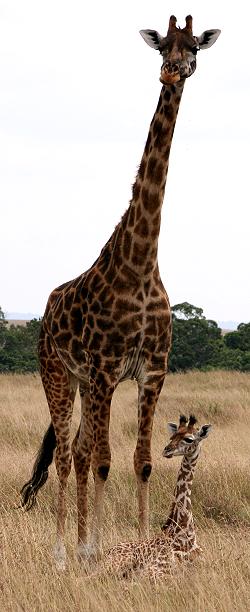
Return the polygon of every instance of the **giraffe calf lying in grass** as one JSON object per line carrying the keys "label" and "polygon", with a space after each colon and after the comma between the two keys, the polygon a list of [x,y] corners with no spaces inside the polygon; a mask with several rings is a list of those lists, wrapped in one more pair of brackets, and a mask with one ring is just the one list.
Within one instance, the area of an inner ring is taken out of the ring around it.
{"label": "giraffe calf lying in grass", "polygon": [[120,577],[127,578],[132,577],[133,573],[142,575],[154,581],[161,578],[171,571],[179,561],[191,561],[203,551],[197,544],[192,512],[191,499],[191,488],[196,464],[199,456],[201,443],[209,434],[212,425],[204,425],[199,429],[195,429],[196,419],[192,414],[188,420],[184,415],[180,417],[179,426],[169,422],[168,427],[171,434],[170,443],[164,448],[163,456],[169,458],[176,456],[183,456],[181,466],[178,474],[173,503],[168,517],[162,528],[163,532],[151,538],[137,542],[125,542],[111,548],[102,561],[101,566],[106,573],[115,573]]}

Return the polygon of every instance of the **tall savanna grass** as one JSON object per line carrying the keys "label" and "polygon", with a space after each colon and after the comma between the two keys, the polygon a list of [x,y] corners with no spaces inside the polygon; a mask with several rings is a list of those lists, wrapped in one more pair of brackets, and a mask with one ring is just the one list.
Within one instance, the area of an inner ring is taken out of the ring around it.
{"label": "tall savanna grass", "polygon": [[[242,612],[250,609],[250,479],[249,475],[250,387],[250,374],[216,372],[206,373],[194,372],[168,376],[156,410],[153,437],[153,454],[154,466],[150,486],[150,519],[151,533],[158,532],[170,506],[180,460],[176,458],[168,461],[160,456],[168,438],[166,426],[168,420],[177,421],[180,413],[196,415],[200,424],[211,422],[214,430],[204,443],[196,470],[192,494],[194,515],[199,543],[204,549],[204,557],[191,565],[180,565],[175,574],[155,586],[140,578],[130,583],[111,576],[92,577],[79,565],[75,555],[76,541],[76,511],[75,480],[73,469],[69,479],[66,541],[68,560],[66,572],[60,573],[55,568],[52,553],[55,536],[57,489],[57,479],[54,464],[50,469],[50,476],[45,486],[39,493],[37,506],[27,514],[18,508],[20,487],[28,480],[36,453],[50,418],[39,376],[4,375],[0,376],[1,422],[0,429],[1,441],[0,482],[1,490],[1,531],[0,608],[3,612],[30,611],[48,612],[85,611],[142,611]],[[104,549],[117,542],[137,538],[137,503],[135,481],[133,470],[133,453],[136,441],[137,421],[137,389],[135,383],[127,382],[119,386],[113,398],[110,434],[112,453],[112,466],[106,487],[104,529]],[[79,400],[77,398],[72,429],[72,438],[79,421]],[[93,501],[93,484],[90,476],[89,493],[90,514]]]}

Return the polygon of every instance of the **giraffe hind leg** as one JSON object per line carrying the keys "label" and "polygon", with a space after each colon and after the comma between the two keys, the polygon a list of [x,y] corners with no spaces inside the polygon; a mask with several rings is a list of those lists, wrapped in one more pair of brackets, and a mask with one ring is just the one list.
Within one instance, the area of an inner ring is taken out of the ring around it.
{"label": "giraffe hind leg", "polygon": [[[49,408],[52,424],[49,430],[51,437],[53,436],[53,444],[56,449],[55,458],[55,463],[59,484],[57,515],[57,524],[56,543],[54,549],[54,556],[56,563],[57,569],[64,569],[66,561],[66,551],[64,543],[64,536],[66,516],[66,490],[68,477],[71,469],[71,464],[72,458],[70,440],[70,430],[73,408],[78,382],[77,378],[67,369],[66,365],[62,362],[57,353],[54,344],[51,339],[46,330],[42,329],[39,342],[39,352],[41,377]],[[29,496],[29,482],[24,490],[23,494],[25,498]],[[40,482],[45,482],[47,477],[46,469],[44,472]],[[50,458],[52,461],[53,453]]]}
{"label": "giraffe hind leg", "polygon": [[67,511],[66,506],[66,492],[68,477],[70,473],[72,460],[70,437],[70,429],[74,402],[77,386],[77,380],[70,375],[66,368],[58,386],[58,379],[55,377],[56,387],[51,380],[44,384],[47,396],[56,438],[56,445],[55,464],[59,483],[58,494],[57,520],[56,543],[54,547],[54,556],[57,568],[61,570],[65,569],[66,559],[66,551],[64,543],[64,536]]}

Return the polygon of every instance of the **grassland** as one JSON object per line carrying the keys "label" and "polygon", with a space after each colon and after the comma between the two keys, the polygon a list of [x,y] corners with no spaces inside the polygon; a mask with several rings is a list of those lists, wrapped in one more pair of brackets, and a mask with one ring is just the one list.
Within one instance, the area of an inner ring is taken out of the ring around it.
{"label": "grassland", "polygon": [[[249,474],[250,374],[218,372],[194,373],[168,376],[157,408],[153,437],[154,468],[151,479],[150,512],[151,533],[159,530],[170,506],[179,463],[179,458],[167,461],[160,455],[167,439],[166,424],[168,420],[177,420],[180,412],[196,414],[200,424],[211,422],[214,430],[204,444],[197,468],[193,488],[193,508],[199,543],[204,547],[204,558],[189,566],[181,566],[175,575],[154,586],[141,579],[130,583],[119,581],[114,577],[90,578],[79,565],[75,556],[76,534],[76,514],[75,481],[73,470],[69,479],[67,533],[68,566],[64,573],[58,573],[55,569],[51,552],[55,536],[57,479],[54,464],[50,470],[50,478],[40,493],[37,505],[30,513],[23,513],[18,507],[18,491],[29,476],[34,457],[43,433],[49,422],[49,415],[39,376],[4,375],[0,377],[1,420],[0,424],[1,446],[0,477],[1,528],[0,609],[4,612],[34,611],[47,612],[87,611],[92,612],[168,611],[189,612],[241,612],[250,610],[250,482]],[[104,538],[104,548],[119,541],[137,537],[137,502],[132,460],[136,437],[136,384],[124,382],[115,393],[112,408],[111,428],[112,466],[106,488]],[[79,401],[77,399],[72,434],[76,430],[79,418]],[[90,478],[90,506],[92,505],[93,485]]]}

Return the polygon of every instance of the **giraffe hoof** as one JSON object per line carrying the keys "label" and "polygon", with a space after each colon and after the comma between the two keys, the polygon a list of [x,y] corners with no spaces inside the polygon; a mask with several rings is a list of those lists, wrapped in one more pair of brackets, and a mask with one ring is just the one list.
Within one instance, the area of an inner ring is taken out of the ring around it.
{"label": "giraffe hoof", "polygon": [[56,567],[59,571],[65,571],[66,567],[66,550],[64,544],[60,543],[56,543],[56,544],[54,548],[54,556]]}
{"label": "giraffe hoof", "polygon": [[59,559],[55,561],[56,565],[56,569],[60,572],[64,572],[66,569],[66,563],[63,559]]}
{"label": "giraffe hoof", "polygon": [[77,556],[80,563],[84,563],[86,562],[90,563],[94,563],[98,562],[101,558],[101,553],[93,544],[89,543],[90,544],[79,544],[77,548]]}
{"label": "giraffe hoof", "polygon": [[147,463],[149,464],[145,464],[142,470],[142,480],[143,482],[147,482],[150,476],[152,469],[152,468],[151,464]]}

